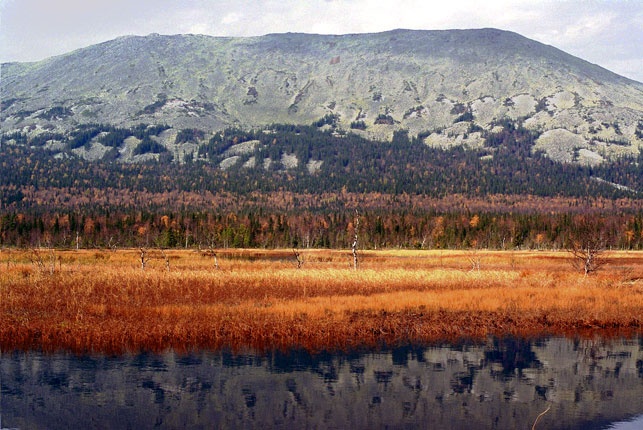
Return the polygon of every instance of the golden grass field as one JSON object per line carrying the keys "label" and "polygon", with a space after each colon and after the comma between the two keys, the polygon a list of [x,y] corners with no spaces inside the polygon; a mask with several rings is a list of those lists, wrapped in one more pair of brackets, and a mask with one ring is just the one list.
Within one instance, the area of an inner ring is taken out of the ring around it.
{"label": "golden grass field", "polygon": [[189,250],[148,250],[146,268],[142,270],[140,250],[5,250],[0,250],[0,349],[118,353],[141,350],[242,349],[304,348],[312,351],[353,349],[420,342],[425,343],[510,335],[530,337],[547,335],[624,336],[643,329],[643,252],[607,252],[608,264],[588,277],[573,269],[567,252],[521,251],[360,251],[360,268],[354,271],[351,251],[299,250],[305,262],[299,269],[292,250],[218,250],[216,264],[212,255]]}

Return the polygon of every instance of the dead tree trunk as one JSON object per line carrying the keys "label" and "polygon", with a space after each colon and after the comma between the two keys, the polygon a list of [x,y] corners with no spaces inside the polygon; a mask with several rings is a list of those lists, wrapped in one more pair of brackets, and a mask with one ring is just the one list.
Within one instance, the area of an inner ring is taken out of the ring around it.
{"label": "dead tree trunk", "polygon": [[[39,273],[45,273],[46,267],[48,265],[48,271],[50,275],[54,275],[56,266],[56,261],[57,261],[54,249],[48,244],[48,254],[46,258],[41,254],[40,249],[32,248],[30,256],[30,260],[37,268]],[[58,261],[62,267],[62,260],[59,257]]]}
{"label": "dead tree trunk", "polygon": [[56,261],[56,257],[55,252],[52,246],[49,246],[48,255],[49,253],[49,270],[51,276],[55,273]]}
{"label": "dead tree trunk", "polygon": [[209,247],[208,251],[203,254],[209,256],[213,257],[215,268],[216,269],[218,270],[220,268],[218,262],[217,255],[214,249],[214,245],[213,247],[212,243]]}
{"label": "dead tree trunk", "polygon": [[606,230],[604,223],[601,218],[585,216],[581,218],[575,226],[571,239],[567,243],[567,251],[572,255],[572,265],[586,276],[600,269],[607,261],[603,256],[608,243],[607,240],[603,235]]}
{"label": "dead tree trunk", "polygon": [[303,266],[304,262],[304,261],[299,252],[295,249],[293,249],[293,252],[295,256],[297,263],[297,268],[299,269]]}
{"label": "dead tree trunk", "polygon": [[108,246],[111,251],[116,252],[118,244],[118,242],[114,242],[113,237],[114,236],[110,236],[108,243]]}
{"label": "dead tree trunk", "polygon": [[42,257],[38,249],[32,247],[31,252],[31,253],[29,257],[32,264],[34,264],[37,268],[39,273],[42,273],[44,270],[44,262]]}
{"label": "dead tree trunk", "polygon": [[481,258],[478,256],[476,250],[475,250],[470,254],[468,258],[471,265],[470,273],[471,272],[476,271],[480,271]]}
{"label": "dead tree trunk", "polygon": [[357,252],[358,246],[358,242],[359,218],[359,214],[357,210],[356,211],[354,229],[354,239],[352,244],[353,266],[354,270],[358,270],[358,256]]}
{"label": "dead tree trunk", "polygon": [[169,257],[165,251],[166,250],[161,249],[160,251],[165,262],[165,265],[167,272],[170,272],[170,261]]}
{"label": "dead tree trunk", "polygon": [[147,256],[147,250],[143,248],[140,248],[140,256],[141,270],[145,270],[146,265],[149,260],[149,259]]}
{"label": "dead tree trunk", "polygon": [[586,276],[598,270],[606,263],[606,259],[601,256],[604,252],[604,247],[597,242],[589,240],[582,245],[575,244],[567,250],[572,256],[572,263],[575,268],[584,272],[585,277]]}

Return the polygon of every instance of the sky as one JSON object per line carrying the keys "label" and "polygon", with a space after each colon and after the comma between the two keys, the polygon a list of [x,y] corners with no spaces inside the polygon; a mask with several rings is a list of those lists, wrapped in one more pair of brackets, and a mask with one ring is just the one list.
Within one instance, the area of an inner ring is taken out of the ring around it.
{"label": "sky", "polygon": [[215,36],[255,36],[272,33],[299,32],[323,34],[368,33],[402,28],[429,30],[478,28],[491,27],[511,31],[552,46],[629,78],[643,82],[643,0],[409,0],[117,0],[0,0],[0,62],[17,61],[35,61],[126,35],[169,34],[205,34]]}

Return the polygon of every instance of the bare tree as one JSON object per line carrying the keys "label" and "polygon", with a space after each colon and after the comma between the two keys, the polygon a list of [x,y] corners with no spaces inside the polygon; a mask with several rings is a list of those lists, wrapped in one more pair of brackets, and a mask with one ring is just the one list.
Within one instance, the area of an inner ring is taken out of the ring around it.
{"label": "bare tree", "polygon": [[467,257],[471,266],[470,272],[476,271],[480,271],[481,261],[481,257],[478,253],[479,248],[477,240],[473,240],[471,244],[471,248],[467,252]]}
{"label": "bare tree", "polygon": [[44,270],[44,262],[43,258],[38,249],[34,248],[32,248],[29,257],[31,263],[35,265],[41,274]]}
{"label": "bare tree", "polygon": [[146,265],[149,260],[148,256],[147,258],[147,253],[148,251],[144,248],[141,247],[140,250],[140,255],[141,269],[144,270],[145,270]]}
{"label": "bare tree", "polygon": [[[220,268],[218,263],[217,254],[212,244],[210,244],[208,250],[204,251],[201,251],[201,255],[205,257],[211,257],[214,259],[214,263],[215,267],[218,270]],[[200,244],[199,247],[200,249]]]}
{"label": "bare tree", "polygon": [[582,271],[586,276],[598,270],[607,263],[604,253],[608,242],[605,238],[605,234],[606,230],[604,222],[601,218],[585,216],[579,218],[576,223],[573,234],[568,243],[567,248],[568,253],[571,254],[572,264],[576,269]]}
{"label": "bare tree", "polygon": [[293,249],[293,252],[295,257],[297,261],[297,268],[299,269],[303,266],[304,262],[304,261],[297,249]]}
{"label": "bare tree", "polygon": [[169,257],[165,251],[165,250],[161,248],[160,251],[163,258],[164,258],[166,270],[169,272],[170,272],[170,261]]}
{"label": "bare tree", "polygon": [[118,241],[114,242],[113,236],[110,236],[108,243],[108,247],[111,251],[116,252],[118,244]]}
{"label": "bare tree", "polygon": [[215,252],[213,248],[211,248],[210,251],[210,253],[214,260],[214,264],[216,269],[218,270],[220,267],[218,263],[217,253]]}
{"label": "bare tree", "polygon": [[476,249],[475,248],[469,252],[468,258],[471,265],[470,273],[471,272],[476,271],[480,271],[481,262],[481,258],[478,254]]}
{"label": "bare tree", "polygon": [[354,270],[358,270],[358,256],[357,252],[358,246],[358,236],[359,224],[360,220],[358,211],[356,209],[355,213],[354,234],[354,239],[352,244],[353,266]]}
{"label": "bare tree", "polygon": [[[40,250],[36,248],[32,248],[31,252],[29,257],[31,262],[35,265],[40,273],[44,273],[46,264],[47,263],[49,274],[52,275],[55,273],[56,261],[56,257],[55,252],[52,246],[48,245],[47,248],[48,252],[46,257],[41,254]],[[62,261],[59,257],[58,261],[62,266]]]}
{"label": "bare tree", "polygon": [[578,270],[583,271],[586,276],[598,270],[608,262],[604,257],[605,246],[602,240],[587,239],[584,241],[574,241],[567,251],[572,255],[572,265]]}

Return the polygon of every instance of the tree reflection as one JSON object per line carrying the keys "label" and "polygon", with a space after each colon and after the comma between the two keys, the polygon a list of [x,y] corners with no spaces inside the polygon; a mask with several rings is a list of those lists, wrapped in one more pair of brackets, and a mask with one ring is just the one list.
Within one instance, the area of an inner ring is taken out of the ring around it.
{"label": "tree reflection", "polygon": [[643,350],[637,340],[591,341],[576,342],[558,338],[536,341],[504,338],[490,340],[484,345],[408,346],[387,351],[313,354],[302,351],[288,351],[235,354],[231,352],[192,352],[188,354],[141,354],[117,357],[78,357],[62,354],[45,356],[36,352],[0,354],[2,426],[25,428],[86,428],[89,416],[94,427],[149,428],[152,422],[166,428],[381,428],[524,428],[549,406],[555,411],[540,418],[539,428],[604,428],[609,422],[622,421],[642,412],[640,400],[643,395]]}

